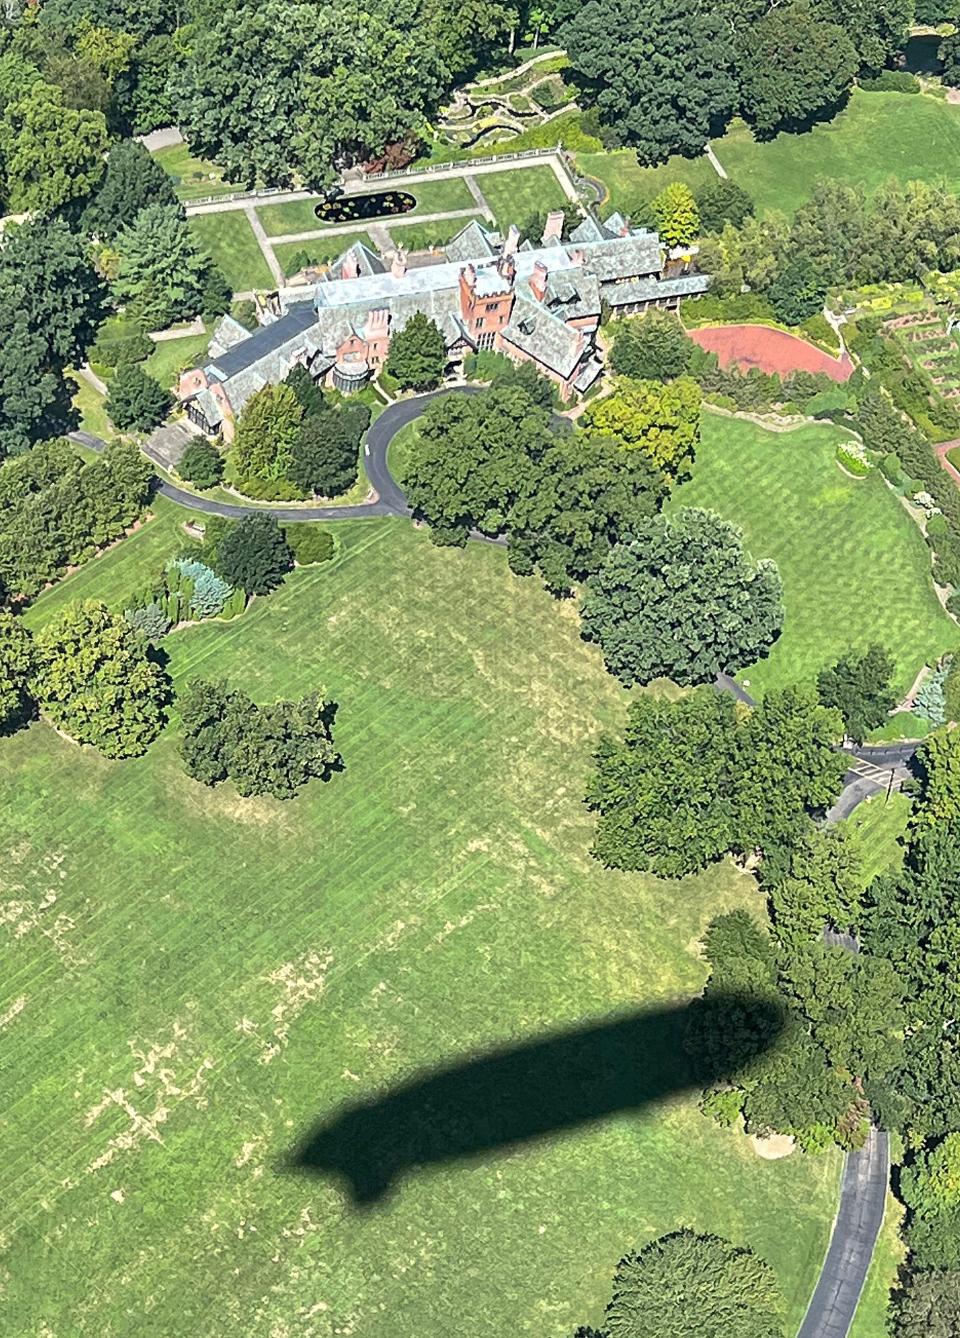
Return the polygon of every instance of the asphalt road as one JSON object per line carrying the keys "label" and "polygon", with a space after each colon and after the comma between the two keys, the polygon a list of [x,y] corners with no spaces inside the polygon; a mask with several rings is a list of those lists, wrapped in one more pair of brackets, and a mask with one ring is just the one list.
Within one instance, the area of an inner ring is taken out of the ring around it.
{"label": "asphalt road", "polygon": [[864,1148],[847,1154],[842,1178],[840,1202],[833,1232],[821,1273],[799,1331],[798,1338],[847,1338],[864,1285],[883,1217],[889,1174],[889,1138],[885,1132],[872,1129]]}

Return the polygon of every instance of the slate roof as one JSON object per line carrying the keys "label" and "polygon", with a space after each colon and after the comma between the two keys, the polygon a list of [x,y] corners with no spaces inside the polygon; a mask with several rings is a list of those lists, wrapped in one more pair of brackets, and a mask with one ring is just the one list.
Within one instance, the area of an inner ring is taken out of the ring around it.
{"label": "slate roof", "polygon": [[648,302],[664,298],[700,295],[708,289],[710,280],[708,275],[686,275],[671,279],[660,279],[654,276],[624,283],[611,283],[603,288],[603,298],[613,307],[640,302]]}
{"label": "slate roof", "polygon": [[478,220],[474,219],[467,223],[443,248],[448,260],[463,263],[474,261],[479,257],[491,258],[498,253],[500,245],[500,235],[484,227]]}
{"label": "slate roof", "polygon": [[510,319],[500,333],[505,339],[564,378],[571,376],[583,354],[583,338],[581,333],[568,325],[529,295],[518,292]]}
{"label": "slate roof", "polygon": [[220,356],[234,346],[249,339],[251,334],[249,330],[229,314],[224,314],[219,320],[214,329],[208,349],[208,357],[215,357]]}
{"label": "slate roof", "polygon": [[270,357],[290,343],[298,341],[315,322],[316,318],[312,303],[303,301],[289,307],[281,317],[250,334],[246,339],[231,346],[208,363],[208,373],[221,381],[226,381],[254,364]]}

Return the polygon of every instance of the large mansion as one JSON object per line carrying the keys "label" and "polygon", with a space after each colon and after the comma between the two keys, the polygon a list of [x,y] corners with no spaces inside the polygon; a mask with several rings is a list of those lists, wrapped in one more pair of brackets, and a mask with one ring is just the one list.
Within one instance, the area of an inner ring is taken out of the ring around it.
{"label": "large mansion", "polygon": [[362,387],[387,361],[391,339],[417,311],[428,315],[444,334],[452,372],[468,353],[492,348],[517,362],[530,361],[557,386],[564,401],[588,390],[603,370],[595,341],[603,307],[616,316],[655,306],[676,309],[682,297],[702,294],[710,279],[694,271],[692,251],[665,252],[656,232],[633,228],[617,213],[602,224],[589,214],[562,242],[563,213],[550,213],[541,241],[535,245],[511,228],[504,238],[473,220],[447,244],[441,263],[409,264],[401,251],[388,266],[365,245],[356,242],[309,288],[282,288],[261,312],[262,326],[252,333],[228,315],[220,319],[205,364],[182,374],[177,392],[195,426],[231,441],[236,420],[249,396],[267,384],[281,382],[296,363],[305,365],[317,381],[347,393]]}

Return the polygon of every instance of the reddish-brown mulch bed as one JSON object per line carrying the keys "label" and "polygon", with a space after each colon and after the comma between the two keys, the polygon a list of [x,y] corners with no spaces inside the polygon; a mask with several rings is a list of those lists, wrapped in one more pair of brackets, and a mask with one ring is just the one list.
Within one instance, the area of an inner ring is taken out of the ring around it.
{"label": "reddish-brown mulch bed", "polygon": [[785,375],[801,370],[813,373],[824,373],[837,382],[846,382],[855,368],[846,352],[841,359],[836,359],[804,340],[787,332],[760,325],[737,324],[704,327],[690,331],[691,338],[706,350],[716,353],[722,368],[736,366],[744,370],[755,367],[766,373]]}

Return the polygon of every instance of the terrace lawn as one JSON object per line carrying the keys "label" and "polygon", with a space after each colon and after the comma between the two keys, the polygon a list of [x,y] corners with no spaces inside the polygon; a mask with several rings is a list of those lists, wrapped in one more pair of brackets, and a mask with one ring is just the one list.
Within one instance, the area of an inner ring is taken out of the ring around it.
{"label": "terrace lawn", "polygon": [[370,248],[375,254],[379,254],[367,232],[350,232],[314,240],[288,243],[279,243],[274,245],[274,252],[285,274],[289,276],[300,269],[295,257],[304,256],[309,257],[309,262],[316,265],[328,263],[338,257],[354,243],[361,242]]}
{"label": "terrace lawn", "polygon": [[891,872],[900,867],[903,851],[901,841],[905,834],[912,810],[911,800],[895,790],[888,799],[883,795],[873,796],[860,804],[847,821],[847,826],[855,836],[861,859],[864,886],[868,885],[880,873]]}
{"label": "terrace lawn", "polygon": [[[781,133],[768,143],[757,142],[746,125],[738,121],[712,146],[729,176],[752,196],[759,212],[768,209],[794,210],[809,197],[818,179],[839,178],[872,192],[886,179],[943,181],[954,190],[960,188],[960,107],[929,96],[866,92],[854,89],[847,107],[831,121],[820,124],[804,134]],[[647,201],[672,179],[685,180],[695,189],[717,178],[705,158],[690,160],[675,157],[653,170],[639,167],[631,150],[610,153],[579,153],[576,158],[582,171],[603,180],[611,190],[612,205],[628,211]]]}
{"label": "terrace lawn", "polygon": [[567,200],[551,167],[541,165],[525,170],[511,170],[477,175],[477,182],[501,230],[505,230],[512,222],[522,227],[529,217],[537,212],[561,207]]}
{"label": "terrace lawn", "polygon": [[[402,246],[408,251],[425,250],[432,246],[439,246],[446,243],[466,226],[471,220],[462,218],[440,220],[429,223],[415,222],[407,225],[395,218],[386,225],[389,233],[395,243]],[[478,209],[476,217],[482,223],[486,223]]]}
{"label": "terrace lawn", "polygon": [[[325,686],[340,704],[336,727],[346,771],[285,805],[198,786],[182,773],[175,722],[142,760],[111,764],[37,724],[5,741],[0,820],[7,855],[0,950],[0,1016],[4,1021],[4,1156],[0,1172],[0,1254],[5,1332],[180,1333],[446,1338],[455,1333],[567,1338],[579,1323],[599,1323],[612,1269],[623,1251],[683,1222],[751,1244],[773,1263],[786,1293],[794,1332],[823,1257],[836,1202],[839,1156],[761,1161],[742,1137],[701,1117],[693,1094],[402,1179],[390,1198],[359,1214],[327,1178],[293,1173],[288,1160],[298,1140],[342,1103],[381,1093],[416,1070],[627,1010],[688,999],[705,978],[696,942],[721,908],[761,904],[753,881],[726,864],[679,884],[607,872],[587,855],[592,823],[580,800],[598,730],[621,722],[626,697],[578,634],[575,610],[508,572],[503,551],[486,545],[443,551],[403,521],[369,521],[336,528],[342,551],[335,563],[294,573],[283,588],[233,622],[178,632],[164,643],[178,687],[196,675],[224,676],[264,701]],[[106,560],[84,591],[114,599],[130,578]],[[636,1055],[637,1064],[683,1066],[680,1037],[662,1052]],[[522,1103],[522,1089],[492,1093],[491,1111]]]}
{"label": "terrace lawn", "polygon": [[236,192],[244,189],[240,184],[223,181],[223,169],[208,160],[196,158],[191,153],[188,145],[180,144],[155,151],[152,155],[170,175],[176,178],[175,187],[178,197],[186,203],[204,197]]}
{"label": "terrace lawn", "polygon": [[274,286],[268,266],[244,210],[239,209],[218,213],[195,215],[189,219],[190,227],[200,242],[221,269],[233,292],[245,292],[261,289],[269,289]]}
{"label": "terrace lawn", "polygon": [[709,507],[743,528],[748,547],[755,558],[772,557],[778,562],[785,589],[786,623],[769,657],[739,674],[754,690],[812,679],[820,668],[849,649],[863,649],[877,640],[889,648],[897,663],[897,687],[906,690],[920,667],[956,645],[956,627],[937,601],[931,580],[929,552],[918,529],[876,470],[862,481],[846,477],[833,461],[839,431],[831,426],[809,426],[790,433],[772,433],[754,424],[705,412],[702,438],[691,480],[676,490],[672,504]]}
{"label": "terrace lawn", "polygon": [[[403,217],[409,217],[424,213],[437,213],[475,208],[476,203],[462,177],[437,180],[419,180],[414,176],[409,183],[384,185],[383,191],[401,189],[416,197],[416,208],[406,215],[384,214],[381,219],[388,225]],[[257,213],[268,236],[272,237],[300,233],[338,224],[325,225],[316,215],[317,198],[258,206]],[[371,183],[370,194],[376,194],[375,183]]]}
{"label": "terrace lawn", "polygon": [[155,344],[154,349],[143,365],[146,372],[166,388],[173,387],[181,371],[197,365],[205,357],[213,327],[209,327],[204,334],[189,334],[179,338],[161,341]]}

